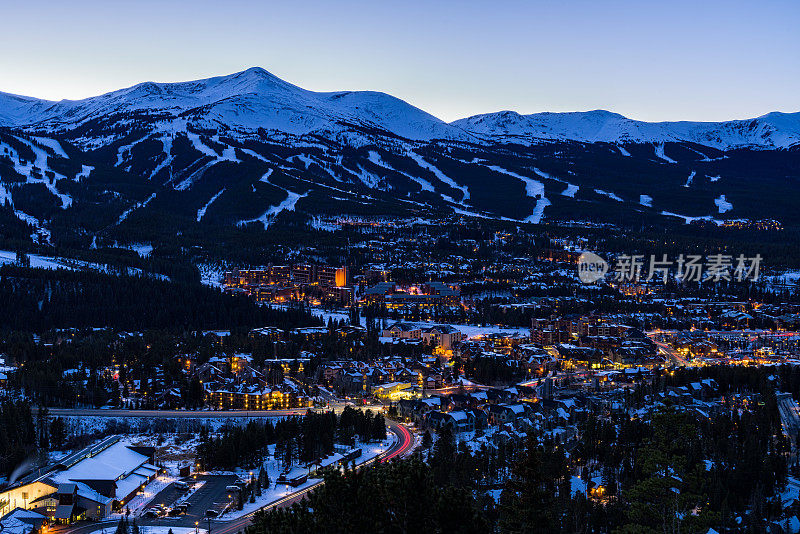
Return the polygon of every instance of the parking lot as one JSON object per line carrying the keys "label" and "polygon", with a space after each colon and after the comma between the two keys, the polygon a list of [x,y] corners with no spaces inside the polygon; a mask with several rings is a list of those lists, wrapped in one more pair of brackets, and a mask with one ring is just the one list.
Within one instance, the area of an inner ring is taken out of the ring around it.
{"label": "parking lot", "polygon": [[[220,511],[224,508],[225,503],[229,502],[228,496],[233,494],[225,488],[237,482],[238,477],[234,475],[198,475],[196,479],[192,478],[185,479],[188,483],[203,482],[202,486],[185,501],[189,506],[186,514],[175,517],[143,518],[142,525],[161,524],[168,523],[172,525],[184,527],[194,527],[196,522],[203,524],[206,518],[206,511],[212,509]],[[173,483],[157,494],[145,508],[149,509],[160,504],[167,509],[171,508],[175,503],[187,491],[178,487]]]}

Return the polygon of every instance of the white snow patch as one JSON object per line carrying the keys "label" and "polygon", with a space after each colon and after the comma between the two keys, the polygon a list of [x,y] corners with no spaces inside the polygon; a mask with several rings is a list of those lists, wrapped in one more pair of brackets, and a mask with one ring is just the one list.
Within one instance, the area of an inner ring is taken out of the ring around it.
{"label": "white snow patch", "polygon": [[86,165],[82,165],[82,169],[80,173],[78,173],[75,177],[75,181],[78,181],[85,178],[89,178],[89,177],[91,173],[95,168],[94,166]]}
{"label": "white snow patch", "polygon": [[674,212],[662,211],[661,214],[667,216],[675,217],[683,219],[686,224],[699,220],[703,220],[713,222],[719,225],[721,221],[718,220],[709,215],[707,216],[687,216],[675,213]]}
{"label": "white snow patch", "polygon": [[594,189],[595,193],[611,198],[611,199],[619,202],[623,202],[623,199],[612,192],[608,192],[600,189]]}
{"label": "white snow patch", "polygon": [[205,214],[209,206],[218,198],[222,195],[226,188],[224,188],[213,196],[211,198],[206,204],[197,211],[197,216],[196,218],[197,222],[200,222]]}
{"label": "white snow patch", "polygon": [[579,186],[574,184],[567,184],[567,188],[560,194],[563,196],[574,198],[579,189]]}
{"label": "white snow patch", "polygon": [[630,157],[631,155],[622,145],[618,144],[616,145],[619,151],[623,156]]}
{"label": "white snow patch", "polygon": [[684,183],[684,187],[690,187],[691,184],[693,180],[696,175],[696,171],[691,171],[690,175],[689,175],[685,184]]}
{"label": "white snow patch", "polygon": [[47,147],[53,150],[54,154],[60,157],[68,158],[68,156],[63,149],[58,141],[54,139],[42,137],[34,137],[33,139],[39,144]]}
{"label": "white snow patch", "polygon": [[428,181],[420,177],[417,177],[395,169],[381,158],[380,154],[374,151],[369,151],[368,160],[374,164],[404,176],[419,184],[423,192],[424,191],[434,191],[433,185]]}
{"label": "white snow patch", "polygon": [[524,220],[526,222],[539,223],[543,215],[544,209],[552,203],[545,197],[544,185],[539,181],[533,179],[505,169],[496,165],[485,166],[491,170],[511,176],[521,180],[525,185],[526,189],[526,193],[528,197],[537,199],[537,202],[531,215]]}
{"label": "white snow patch", "polygon": [[639,199],[639,203],[644,206],[648,207],[652,207],[652,201],[653,199],[649,195],[641,194]]}
{"label": "white snow patch", "polygon": [[674,160],[665,155],[664,148],[664,143],[658,143],[654,145],[654,151],[656,156],[661,159],[669,163],[678,163]]}
{"label": "white snow patch", "polygon": [[287,198],[279,204],[274,206],[270,206],[262,215],[253,219],[241,220],[237,223],[238,227],[249,223],[256,222],[261,222],[265,230],[269,228],[275,217],[284,210],[289,211],[294,211],[297,201],[301,198],[305,197],[309,193],[299,194],[291,191],[270,182],[269,177],[272,173],[271,169],[261,177],[260,181],[267,183],[285,191],[287,194]]}
{"label": "white snow patch", "polygon": [[135,210],[145,206],[156,197],[156,193],[151,194],[146,200],[142,202],[138,202],[133,206],[122,213],[118,219],[117,224],[121,223]]}
{"label": "white snow patch", "polygon": [[732,203],[728,202],[725,195],[721,194],[719,197],[714,200],[714,202],[717,206],[720,214],[726,213],[726,212],[731,210],[733,207]]}
{"label": "white snow patch", "polygon": [[462,204],[470,198],[470,194],[468,188],[460,185],[451,178],[446,175],[435,166],[426,161],[423,157],[412,150],[407,152],[407,155],[417,163],[421,167],[433,173],[439,180],[453,188],[461,190],[463,194],[463,198],[460,203]]}

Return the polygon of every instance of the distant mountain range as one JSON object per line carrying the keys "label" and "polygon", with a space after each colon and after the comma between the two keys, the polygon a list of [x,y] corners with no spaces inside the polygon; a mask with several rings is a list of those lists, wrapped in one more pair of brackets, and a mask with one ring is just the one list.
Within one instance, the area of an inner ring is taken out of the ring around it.
{"label": "distant mountain range", "polygon": [[236,74],[182,83],[146,83],[83,100],[54,102],[0,92],[0,201],[7,202],[7,233],[36,230],[39,239],[96,244],[97,239],[149,241],[208,225],[223,228],[267,227],[282,219],[299,223],[320,215],[343,214],[364,215],[452,213],[538,222],[543,219],[637,220],[679,220],[774,217],[791,224],[799,221],[794,206],[800,169],[800,113],[772,113],[753,119],[719,122],[640,122],[606,111],[522,115],[509,111],[479,115],[447,123],[391,95],[367,91],[319,93],[301,89],[257,67]]}

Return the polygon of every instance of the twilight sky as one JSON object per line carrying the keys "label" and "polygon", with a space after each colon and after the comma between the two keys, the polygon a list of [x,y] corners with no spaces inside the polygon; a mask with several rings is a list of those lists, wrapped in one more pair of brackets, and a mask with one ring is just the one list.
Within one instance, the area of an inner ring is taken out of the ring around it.
{"label": "twilight sky", "polygon": [[792,112],[800,110],[800,0],[674,0],[655,2],[648,0],[493,0],[366,1],[344,0],[139,0],[132,2],[101,0],[27,0],[2,6],[3,28],[0,32],[0,91],[52,99],[88,97],[144,81],[181,81],[231,73],[257,65],[300,87],[320,91],[368,89],[388,92],[448,121],[475,114],[510,109],[523,113],[607,109],[640,120],[722,120],[754,117],[774,110]]}

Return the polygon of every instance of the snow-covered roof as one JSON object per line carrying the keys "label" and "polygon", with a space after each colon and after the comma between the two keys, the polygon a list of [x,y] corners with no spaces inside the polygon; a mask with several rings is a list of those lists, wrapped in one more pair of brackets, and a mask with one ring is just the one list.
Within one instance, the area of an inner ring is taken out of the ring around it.
{"label": "snow-covered roof", "polygon": [[56,483],[67,483],[82,480],[113,480],[117,481],[137,470],[150,459],[145,455],[130,449],[125,442],[120,441],[115,443],[96,455],[82,460],[65,470],[49,475]]}

